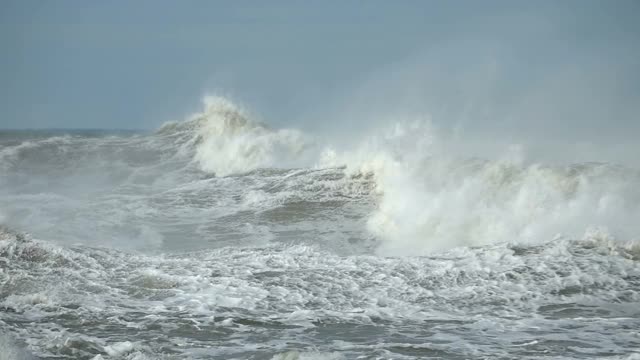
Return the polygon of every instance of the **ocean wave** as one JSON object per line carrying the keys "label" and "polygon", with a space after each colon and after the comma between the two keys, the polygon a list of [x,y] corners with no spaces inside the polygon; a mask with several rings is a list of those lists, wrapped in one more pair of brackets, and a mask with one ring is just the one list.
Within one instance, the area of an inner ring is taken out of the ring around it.
{"label": "ocean wave", "polygon": [[[425,257],[339,256],[317,246],[271,246],[244,248],[231,247],[176,255],[140,255],[99,248],[59,246],[6,229],[0,233],[0,301],[0,318],[3,328],[20,341],[27,341],[35,355],[89,359],[121,356],[163,358],[164,351],[180,353],[179,357],[241,357],[251,351],[269,358],[350,358],[371,353],[393,357],[409,352],[420,358],[439,350],[445,356],[469,357],[479,352],[497,357],[505,347],[519,346],[512,351],[525,354],[535,338],[541,351],[552,349],[562,332],[535,332],[531,330],[571,324],[571,339],[590,351],[622,353],[638,339],[634,333],[619,331],[621,325],[631,329],[637,322],[639,267],[630,250],[595,234],[590,241],[563,240],[542,245],[494,245],[481,248],[460,248]],[[298,341],[300,333],[319,333],[328,341],[313,349]],[[458,338],[461,330],[463,334],[479,332],[495,340],[488,344]],[[417,346],[414,342],[439,334],[441,342]],[[257,337],[268,339],[258,348],[247,349],[246,344]],[[365,329],[371,342],[363,344],[358,330]],[[594,328],[602,335],[593,340]]]}
{"label": "ocean wave", "polygon": [[[24,220],[19,228],[66,236],[55,224],[63,218],[77,234],[65,234],[74,241],[82,241],[88,223],[101,238],[114,237],[113,244],[140,243],[135,249],[158,248],[177,239],[202,237],[220,244],[246,244],[237,239],[261,237],[270,241],[284,234],[304,243],[320,241],[323,228],[331,228],[329,235],[370,249],[371,238],[378,244],[376,254],[384,256],[423,255],[462,246],[480,246],[502,243],[542,243],[562,238],[583,239],[596,231],[620,242],[637,243],[640,233],[636,219],[640,217],[640,175],[638,171],[606,163],[551,165],[527,160],[522,147],[505,147],[503,155],[490,159],[464,150],[464,140],[448,137],[423,118],[399,120],[386,129],[357,129],[341,147],[333,143],[331,138],[314,137],[293,129],[272,129],[229,100],[221,97],[205,97],[203,110],[182,121],[168,123],[148,135],[101,137],[60,136],[27,140],[0,148],[0,172],[1,215],[7,221]],[[156,231],[163,223],[174,224],[181,232],[172,229]],[[336,224],[350,222],[346,230]],[[102,239],[88,240],[84,243],[100,243]]]}
{"label": "ocean wave", "polygon": [[301,132],[290,129],[271,130],[264,124],[251,120],[247,112],[227,99],[219,97],[205,97],[204,102],[204,110],[200,113],[195,114],[185,121],[168,123],[163,125],[156,134],[166,136],[184,136],[187,143],[195,147],[194,159],[203,171],[214,173],[219,176],[224,176],[241,173],[245,173],[259,168],[272,167],[286,167],[291,165],[301,154],[307,146],[307,141]]}
{"label": "ocean wave", "polygon": [[493,160],[456,155],[456,149],[427,122],[416,121],[406,124],[398,124],[379,134],[368,138],[352,150],[340,152],[329,150],[325,152],[321,164],[335,165],[345,164],[348,172],[374,174],[379,203],[369,218],[368,229],[382,240],[378,255],[418,255],[459,246],[479,246],[498,243],[540,243],[563,237],[574,239],[586,237],[596,229],[622,241],[637,241],[640,234],[636,219],[640,218],[640,175],[637,171],[609,164],[589,163],[555,166],[526,162],[518,147],[507,148],[502,158]]}

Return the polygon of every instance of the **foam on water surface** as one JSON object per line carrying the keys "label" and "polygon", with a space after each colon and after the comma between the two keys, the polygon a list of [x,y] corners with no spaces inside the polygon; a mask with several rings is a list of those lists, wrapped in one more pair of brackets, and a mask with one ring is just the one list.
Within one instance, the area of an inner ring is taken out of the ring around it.
{"label": "foam on water surface", "polygon": [[203,111],[181,122],[168,123],[152,134],[28,136],[18,141],[4,135],[0,144],[0,221],[9,226],[0,230],[0,344],[16,357],[87,359],[331,359],[370,358],[393,359],[428,358],[632,358],[640,348],[640,271],[639,260],[640,176],[637,170],[609,164],[549,165],[527,161],[518,147],[508,149],[502,157],[487,159],[460,152],[459,145],[419,118],[354,138],[345,146],[291,129],[271,129],[225,98],[209,98]]}
{"label": "foam on water surface", "polygon": [[640,315],[638,311],[640,271],[633,251],[602,239],[567,240],[530,247],[497,246],[474,249],[465,248],[428,257],[389,258],[367,255],[340,256],[307,246],[271,246],[259,248],[230,248],[173,256],[145,256],[88,248],[60,248],[33,240],[3,239],[0,253],[7,266],[1,275],[6,293],[1,303],[4,328],[20,336],[38,355],[55,354],[80,357],[109,356],[136,351],[152,356],[173,352],[176,357],[204,358],[212,356],[261,358],[265,354],[316,349],[329,353],[340,351],[344,356],[369,354],[392,358],[399,356],[436,356],[467,357],[480,354],[487,356],[534,355],[562,351],[565,357],[581,358],[583,353],[623,355],[639,344]]}

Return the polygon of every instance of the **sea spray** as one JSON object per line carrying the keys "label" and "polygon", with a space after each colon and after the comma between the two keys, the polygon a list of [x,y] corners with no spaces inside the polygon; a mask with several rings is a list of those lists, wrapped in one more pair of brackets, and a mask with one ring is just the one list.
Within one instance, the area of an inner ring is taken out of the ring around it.
{"label": "sea spray", "polygon": [[196,147],[194,159],[203,171],[210,172],[220,176],[242,173],[265,167],[286,167],[291,165],[301,154],[307,146],[307,141],[301,132],[291,129],[272,130],[262,123],[251,120],[250,115],[239,106],[224,98],[213,96],[204,97],[204,110],[200,113],[195,114],[183,122],[166,124],[159,130],[158,134],[166,134],[178,130],[189,129],[191,137],[187,140]]}
{"label": "sea spray", "polygon": [[[301,134],[290,137],[261,123],[229,101],[217,99],[199,115],[166,125],[152,134],[35,134],[17,142],[10,132],[0,139],[0,215],[9,228],[0,227],[0,346],[27,350],[37,357],[77,359],[285,358],[512,358],[609,356],[623,359],[638,349],[640,270],[638,263],[638,171],[609,164],[586,163],[555,165],[529,159],[525,147],[506,146],[502,156],[488,156],[482,151],[469,151],[467,138],[449,136],[421,117],[395,117],[382,129],[339,129],[347,143],[335,144],[336,137]],[[304,140],[302,153],[296,147],[298,135]]]}
{"label": "sea spray", "polygon": [[441,134],[427,121],[414,121],[407,124],[398,123],[376,135],[370,136],[352,149],[341,152],[331,149],[324,152],[320,166],[345,165],[348,173],[371,173],[375,179],[379,203],[367,222],[367,229],[382,241],[377,253],[381,255],[409,255],[424,254],[460,246],[479,246],[507,242],[539,243],[562,237],[578,239],[591,228],[608,225],[608,229],[619,238],[635,241],[640,233],[635,219],[640,218],[640,177],[637,172],[616,165],[593,163],[550,166],[525,160],[522,148],[516,145],[507,147],[502,158],[491,160],[478,158],[469,154],[461,156],[454,143]]}

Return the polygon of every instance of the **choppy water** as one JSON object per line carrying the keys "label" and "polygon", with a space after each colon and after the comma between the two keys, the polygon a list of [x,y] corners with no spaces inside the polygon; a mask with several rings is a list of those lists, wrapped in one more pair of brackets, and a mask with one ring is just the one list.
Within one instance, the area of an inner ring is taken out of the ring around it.
{"label": "choppy water", "polygon": [[529,164],[507,155],[504,159],[479,159],[472,156],[453,156],[425,124],[409,123],[355,141],[348,147],[335,147],[294,130],[273,130],[252,121],[240,109],[223,99],[210,99],[204,112],[182,122],[167,124],[153,134],[94,132],[0,132],[0,254],[0,359],[60,358],[79,359],[353,359],[494,358],[498,359],[587,358],[633,359],[640,351],[640,176],[637,170],[606,164],[547,165]]}

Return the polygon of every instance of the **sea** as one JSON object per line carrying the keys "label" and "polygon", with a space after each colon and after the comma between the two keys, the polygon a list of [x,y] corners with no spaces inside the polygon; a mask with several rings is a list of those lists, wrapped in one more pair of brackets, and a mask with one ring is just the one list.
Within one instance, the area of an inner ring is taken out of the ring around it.
{"label": "sea", "polygon": [[206,97],[202,111],[151,131],[67,130],[0,130],[0,359],[274,359],[640,359],[640,169],[604,162],[547,163],[527,160],[516,147],[492,158],[459,151],[426,120],[397,121],[370,131],[343,131],[346,135],[324,136],[287,128],[272,128],[232,101],[219,97]]}

